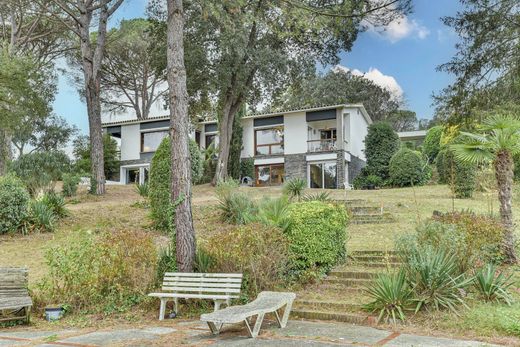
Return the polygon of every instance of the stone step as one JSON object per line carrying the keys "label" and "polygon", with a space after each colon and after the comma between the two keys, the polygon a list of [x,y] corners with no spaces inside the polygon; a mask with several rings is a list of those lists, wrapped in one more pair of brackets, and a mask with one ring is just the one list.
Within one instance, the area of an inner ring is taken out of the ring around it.
{"label": "stone step", "polygon": [[397,252],[393,250],[356,250],[358,251],[354,251],[350,254],[353,256],[362,255],[387,255],[385,254],[393,255],[397,254]]}
{"label": "stone step", "polygon": [[399,262],[399,258],[397,256],[393,256],[373,255],[352,255],[351,257],[354,261],[359,262],[359,261],[364,262],[388,262],[397,263]]}
{"label": "stone step", "polygon": [[381,262],[361,261],[356,261],[355,264],[358,265],[366,267],[379,268],[386,268],[387,266],[391,268],[399,267],[401,264],[402,263],[392,262],[387,263],[385,262]]}
{"label": "stone step", "polygon": [[362,224],[386,224],[393,223],[396,221],[392,220],[383,219],[377,220],[367,220],[361,219],[363,220],[351,220],[351,224],[361,225]]}
{"label": "stone step", "polygon": [[328,280],[324,280],[320,286],[321,291],[328,294],[322,296],[327,298],[332,297],[345,297],[345,294],[352,295],[359,295],[365,293],[365,287],[361,286],[354,286],[346,285],[340,281]]}
{"label": "stone step", "polygon": [[353,216],[362,215],[380,215],[382,214],[381,207],[379,206],[351,206],[353,207],[348,207],[348,208],[350,212]]}
{"label": "stone step", "polygon": [[329,274],[329,276],[337,277],[341,278],[358,279],[370,279],[376,277],[377,272],[357,271],[348,271],[337,269],[339,270],[332,270]]}
{"label": "stone step", "polygon": [[369,284],[371,283],[371,279],[356,279],[337,277],[333,276],[329,276],[324,279],[324,283],[329,283],[340,284],[346,287],[351,288],[361,287],[364,288]]}
{"label": "stone step", "polygon": [[374,320],[373,318],[366,314],[362,314],[342,313],[332,312],[313,310],[303,310],[293,309],[290,315],[294,318],[312,319],[319,320],[331,320],[348,323],[355,324],[373,324]]}
{"label": "stone step", "polygon": [[362,301],[353,302],[337,301],[332,300],[312,299],[304,299],[297,299],[294,304],[294,308],[300,310],[312,310],[343,313],[346,311],[358,311],[362,309],[363,305]]}

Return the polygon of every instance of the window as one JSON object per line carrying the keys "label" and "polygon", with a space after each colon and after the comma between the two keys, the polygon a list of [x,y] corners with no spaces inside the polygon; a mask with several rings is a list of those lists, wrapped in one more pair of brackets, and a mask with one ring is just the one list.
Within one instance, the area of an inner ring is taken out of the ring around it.
{"label": "window", "polygon": [[164,138],[168,136],[169,136],[169,132],[166,130],[162,131],[146,132],[141,133],[141,152],[155,152]]}
{"label": "window", "polygon": [[213,135],[206,135],[205,138],[205,148],[208,148],[213,142],[214,146],[218,145],[215,143],[216,138],[216,134],[211,134]]}
{"label": "window", "polygon": [[320,139],[323,140],[335,140],[336,138],[336,129],[327,129],[325,130],[320,130]]}
{"label": "window", "polygon": [[256,186],[264,186],[279,185],[283,184],[284,180],[284,164],[276,164],[274,165],[268,165],[256,166]]}
{"label": "window", "polygon": [[337,164],[334,162],[327,162],[325,163],[317,163],[309,164],[308,169],[308,175],[310,184],[310,188],[316,188],[337,189]]}
{"label": "window", "polygon": [[279,127],[271,128],[267,129],[255,130],[255,151],[256,155],[264,155],[283,154],[284,150],[283,137],[283,127],[281,126]]}

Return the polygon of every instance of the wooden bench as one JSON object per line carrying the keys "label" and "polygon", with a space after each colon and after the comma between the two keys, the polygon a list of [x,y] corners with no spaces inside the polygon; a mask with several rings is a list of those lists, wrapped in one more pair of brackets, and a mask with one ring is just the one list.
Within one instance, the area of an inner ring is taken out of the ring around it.
{"label": "wooden bench", "polygon": [[167,302],[173,300],[175,304],[174,313],[178,313],[178,298],[189,299],[208,299],[214,301],[214,310],[217,311],[222,303],[230,305],[231,299],[239,297],[242,281],[242,274],[203,273],[166,273],[164,279],[161,293],[150,293],[149,296],[161,298],[159,317],[159,321],[164,319]]}
{"label": "wooden bench", "polygon": [[[260,330],[265,314],[274,313],[277,321],[280,328],[284,328],[287,323],[293,302],[296,297],[295,293],[281,292],[274,292],[264,291],[259,294],[255,300],[245,305],[228,307],[222,310],[211,313],[201,315],[200,320],[206,322],[214,335],[218,335],[224,323],[225,324],[232,324],[244,322],[247,328],[250,337],[255,338],[258,334]],[[253,329],[251,327],[251,321],[256,315],[256,319]],[[282,318],[278,311],[285,307]]]}
{"label": "wooden bench", "polygon": [[0,321],[22,320],[22,319],[29,323],[30,319],[30,312],[33,304],[27,289],[28,283],[28,270],[25,268],[10,268],[0,267]]}

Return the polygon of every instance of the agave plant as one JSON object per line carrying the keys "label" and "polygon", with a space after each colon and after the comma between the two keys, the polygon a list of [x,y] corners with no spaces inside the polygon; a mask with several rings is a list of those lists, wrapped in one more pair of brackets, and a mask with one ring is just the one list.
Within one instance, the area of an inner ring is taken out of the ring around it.
{"label": "agave plant", "polygon": [[57,194],[53,190],[44,194],[40,201],[44,204],[59,218],[65,217],[70,214],[68,210],[65,206],[66,203],[63,197]]}
{"label": "agave plant", "polygon": [[290,221],[288,216],[288,212],[289,200],[284,196],[277,199],[266,199],[262,201],[259,207],[255,220],[263,224],[276,226],[280,228],[284,231],[288,229]]}
{"label": "agave plant", "polygon": [[511,280],[511,276],[506,276],[500,271],[497,275],[497,270],[494,264],[487,264],[476,272],[474,284],[476,288],[486,301],[504,302],[508,305],[511,305],[514,300],[508,290],[513,284]]}
{"label": "agave plant", "polygon": [[319,192],[321,193],[311,194],[306,195],[301,199],[304,201],[319,201],[326,202],[331,200],[330,195],[328,192]]}
{"label": "agave plant", "polygon": [[367,294],[374,300],[363,307],[372,312],[379,312],[378,318],[378,322],[384,318],[385,322],[391,321],[395,323],[399,319],[405,321],[405,311],[410,309],[412,302],[413,292],[407,282],[404,270],[394,273],[389,273],[379,274],[376,278],[366,289]]}
{"label": "agave plant", "polygon": [[301,200],[304,190],[306,186],[306,181],[300,178],[293,178],[285,183],[284,188],[283,186],[284,193],[288,195],[291,199],[295,198],[299,201]]}
{"label": "agave plant", "polygon": [[234,192],[220,198],[218,207],[222,213],[222,217],[223,221],[234,224],[246,224],[252,221],[257,210],[257,206],[248,196],[243,193],[239,192]]}
{"label": "agave plant", "polygon": [[137,183],[135,187],[135,191],[141,196],[144,197],[148,197],[149,191],[149,185],[147,181],[142,184]]}
{"label": "agave plant", "polygon": [[55,229],[55,225],[57,217],[55,213],[51,207],[43,201],[39,200],[31,201],[30,209],[29,224],[31,224],[32,228],[38,230],[42,232],[53,232]]}

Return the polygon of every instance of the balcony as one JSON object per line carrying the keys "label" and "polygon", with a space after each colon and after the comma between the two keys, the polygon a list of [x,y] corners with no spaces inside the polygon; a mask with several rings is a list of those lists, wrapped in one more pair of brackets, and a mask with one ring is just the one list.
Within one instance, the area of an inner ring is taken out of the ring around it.
{"label": "balcony", "polygon": [[316,140],[308,140],[307,142],[308,152],[327,152],[336,151],[337,149],[337,143],[336,139],[318,139]]}

